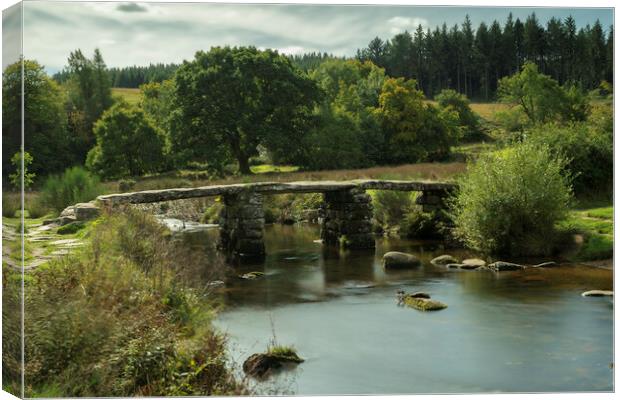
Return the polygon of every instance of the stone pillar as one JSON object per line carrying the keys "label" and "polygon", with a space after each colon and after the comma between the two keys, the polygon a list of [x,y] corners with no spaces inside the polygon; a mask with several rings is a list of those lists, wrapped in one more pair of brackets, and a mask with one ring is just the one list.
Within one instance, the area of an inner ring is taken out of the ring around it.
{"label": "stone pillar", "polygon": [[324,216],[321,229],[321,236],[323,243],[332,245],[336,244],[344,248],[357,249],[373,249],[375,246],[375,240],[372,231],[372,207],[371,198],[363,189],[354,188],[356,189],[324,192]]}
{"label": "stone pillar", "polygon": [[446,197],[451,193],[445,190],[427,190],[422,192],[421,196],[418,196],[416,200],[416,204],[421,205],[424,212],[431,212],[438,211],[446,207],[445,202]]}
{"label": "stone pillar", "polygon": [[261,194],[253,192],[240,192],[242,193],[223,195],[224,208],[220,217],[220,246],[225,251],[228,256],[239,256],[243,258],[262,258],[265,254],[265,248],[263,239],[264,217],[264,212],[262,206],[263,199]]}

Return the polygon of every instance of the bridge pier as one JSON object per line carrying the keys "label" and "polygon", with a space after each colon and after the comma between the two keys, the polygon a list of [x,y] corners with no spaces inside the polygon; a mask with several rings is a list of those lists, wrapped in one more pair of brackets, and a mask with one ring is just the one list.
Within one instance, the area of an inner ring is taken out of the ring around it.
{"label": "bridge pier", "polygon": [[244,192],[232,194],[225,194],[223,197],[224,206],[220,219],[220,247],[230,256],[239,256],[245,258],[262,258],[265,254],[265,247],[263,237],[263,233],[265,221],[263,207],[263,199],[262,194],[251,191],[244,191]]}
{"label": "bridge pier", "polygon": [[372,231],[372,221],[373,209],[370,196],[362,188],[356,188],[352,189],[324,192],[324,217],[321,228],[321,237],[324,244],[337,244],[344,248],[357,249],[373,249],[375,246],[375,240]]}

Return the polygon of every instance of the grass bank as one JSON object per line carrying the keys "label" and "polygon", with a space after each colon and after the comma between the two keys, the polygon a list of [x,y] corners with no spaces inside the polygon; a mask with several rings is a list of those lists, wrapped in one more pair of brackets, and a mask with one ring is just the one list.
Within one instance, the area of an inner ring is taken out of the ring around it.
{"label": "grass bank", "polygon": [[561,232],[577,235],[578,246],[577,251],[570,257],[576,261],[592,261],[609,259],[613,257],[613,204],[608,206],[582,207],[571,211],[567,219],[558,225]]}
{"label": "grass bank", "polygon": [[[103,216],[80,231],[87,242],[80,250],[63,257],[54,259],[27,272],[25,305],[26,361],[26,397],[172,396],[248,394],[247,386],[233,377],[228,365],[225,349],[226,338],[210,325],[218,304],[208,290],[185,284],[196,277],[196,267],[209,268],[201,274],[209,280],[222,277],[226,270],[223,263],[172,239],[168,231],[146,214],[128,210],[120,214]],[[3,344],[3,381],[6,388],[17,390],[19,382],[18,359],[19,336],[5,330]],[[19,273],[3,263],[5,289],[3,293],[4,310],[18,309],[19,295],[18,286],[9,283],[19,281]],[[3,314],[3,322],[7,328],[18,326],[19,313]]]}

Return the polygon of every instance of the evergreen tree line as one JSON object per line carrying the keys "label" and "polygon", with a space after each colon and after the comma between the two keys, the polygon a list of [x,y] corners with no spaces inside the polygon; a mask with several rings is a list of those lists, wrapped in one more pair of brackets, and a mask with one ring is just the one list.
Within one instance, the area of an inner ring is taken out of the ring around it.
{"label": "evergreen tree line", "polygon": [[389,76],[416,79],[420,87],[428,97],[432,97],[443,89],[452,89],[464,94],[468,97],[489,100],[496,94],[498,81],[503,77],[516,73],[528,61],[536,64],[540,71],[550,76],[562,84],[569,83],[579,85],[583,89],[593,89],[603,80],[613,82],[613,25],[606,34],[598,19],[593,25],[578,29],[572,15],[563,20],[553,17],[543,26],[533,12],[524,22],[510,13],[503,26],[496,20],[489,25],[483,22],[475,30],[468,15],[460,26],[456,24],[450,28],[444,23],[441,27],[425,30],[421,25],[412,33],[405,31],[385,41],[376,36],[366,47],[357,51],[356,57],[361,61],[368,60],[385,69]]}

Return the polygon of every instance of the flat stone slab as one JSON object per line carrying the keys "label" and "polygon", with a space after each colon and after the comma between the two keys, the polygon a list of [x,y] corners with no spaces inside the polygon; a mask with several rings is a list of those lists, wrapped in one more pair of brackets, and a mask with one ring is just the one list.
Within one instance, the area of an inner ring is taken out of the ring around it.
{"label": "flat stone slab", "polygon": [[589,291],[583,292],[582,295],[584,297],[596,297],[609,296],[613,296],[613,291],[601,290],[591,290]]}
{"label": "flat stone slab", "polygon": [[158,190],[151,190],[136,192],[104,195],[97,197],[97,200],[106,205],[129,203],[133,204],[158,202],[203,197],[227,195],[232,195],[248,191],[264,194],[295,193],[321,193],[358,188],[362,190],[387,190],[410,191],[434,191],[438,192],[456,190],[456,184],[447,182],[416,181],[380,180],[352,180],[350,181],[308,181],[286,182],[261,182],[241,184],[205,186],[194,188],[177,188]]}

